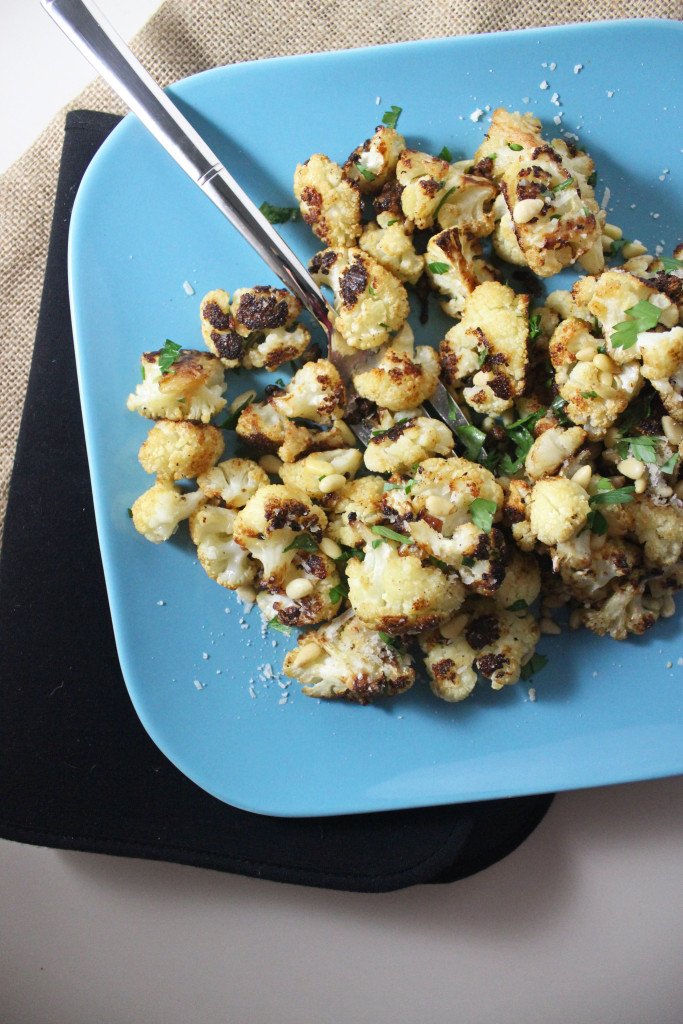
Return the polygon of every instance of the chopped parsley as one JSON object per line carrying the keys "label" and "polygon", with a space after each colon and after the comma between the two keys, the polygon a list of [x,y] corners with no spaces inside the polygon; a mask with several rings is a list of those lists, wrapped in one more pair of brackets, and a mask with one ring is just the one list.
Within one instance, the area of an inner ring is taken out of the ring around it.
{"label": "chopped parsley", "polygon": [[168,339],[166,340],[158,360],[158,365],[162,374],[168,373],[171,367],[177,360],[181,351],[181,345],[175,343]]}
{"label": "chopped parsley", "polygon": [[383,114],[382,121],[383,124],[391,128],[396,128],[397,123],[402,112],[402,108],[394,105],[392,105],[390,109]]}
{"label": "chopped parsley", "polygon": [[558,395],[552,402],[550,407],[560,425],[563,426],[571,425],[571,422],[564,411],[568,403],[565,399]]}
{"label": "chopped parsley", "polygon": [[252,395],[249,395],[235,410],[228,415],[222,423],[217,424],[221,429],[228,430],[234,430],[238,421],[240,414],[253,400]]}
{"label": "chopped parsley", "polygon": [[297,207],[284,207],[273,205],[265,201],[259,207],[260,211],[271,224],[282,224],[291,221],[297,220],[299,216],[299,211]]}
{"label": "chopped parsley", "polygon": [[378,635],[382,642],[388,646],[395,650],[399,650],[399,642],[398,638],[387,633],[382,631],[378,631]]}
{"label": "chopped parsley", "polygon": [[331,589],[329,593],[330,601],[335,605],[348,595],[345,587],[340,583]]}
{"label": "chopped parsley", "polygon": [[282,633],[290,637],[292,633],[292,627],[281,622],[279,618],[276,616],[268,621],[268,626],[274,630]]}
{"label": "chopped parsley", "polygon": [[623,237],[620,239],[614,239],[610,240],[611,243],[608,251],[610,256],[616,256],[621,255],[624,246],[630,243],[629,239]]}
{"label": "chopped parsley", "polygon": [[678,453],[674,453],[666,462],[659,467],[661,471],[667,474],[671,474],[674,470],[679,457]]}
{"label": "chopped parsley", "polygon": [[[381,525],[373,525],[370,531],[382,539],[376,543],[380,543],[384,540],[388,539],[397,541],[402,544],[410,543],[410,538],[406,537],[406,536]],[[375,542],[373,542],[373,546],[375,546]]]}
{"label": "chopped parsley", "polygon": [[580,393],[581,397],[588,399],[594,399],[598,397],[597,392],[593,391],[582,391]]}
{"label": "chopped parsley", "polygon": [[589,497],[589,504],[592,509],[599,505],[609,505],[629,502],[633,500],[634,485],[629,485],[619,488],[612,488],[610,482],[604,479],[597,485],[601,488],[597,493]]}
{"label": "chopped parsley", "polygon": [[468,510],[471,520],[475,526],[487,534],[491,532],[494,517],[497,510],[497,506],[496,502],[481,498],[475,498],[471,503]]}
{"label": "chopped parsley", "polygon": [[359,164],[357,165],[359,172],[366,180],[371,181],[375,180],[376,176],[373,172],[368,169],[363,167]]}
{"label": "chopped parsley", "polygon": [[621,459],[626,459],[630,455],[634,458],[642,462],[656,464],[656,448],[657,444],[666,440],[662,437],[654,436],[637,436],[635,437],[623,437],[617,443],[616,448]]}
{"label": "chopped parsley", "polygon": [[474,425],[463,425],[455,428],[454,433],[461,442],[464,449],[464,457],[473,462],[477,460],[486,439],[486,434]]}
{"label": "chopped parsley", "polygon": [[302,550],[312,552],[318,551],[318,545],[315,541],[309,534],[304,532],[296,535],[293,540],[288,546],[284,548],[284,553],[294,550]]}
{"label": "chopped parsley", "polygon": [[508,611],[514,612],[519,611],[524,611],[528,609],[528,603],[523,599],[519,599],[505,609]]}
{"label": "chopped parsley", "polygon": [[664,269],[668,273],[672,273],[679,269],[683,269],[683,261],[672,257],[665,257],[660,257],[660,261]]}
{"label": "chopped parsley", "polygon": [[530,660],[521,668],[521,678],[526,681],[542,669],[548,662],[548,658],[542,654],[534,653]]}
{"label": "chopped parsley", "polygon": [[441,208],[451,194],[456,191],[456,186],[453,186],[447,190],[440,200],[434,212],[434,217],[437,216]]}
{"label": "chopped parsley", "polygon": [[450,268],[450,264],[442,262],[435,261],[427,264],[429,270],[434,274],[444,274],[448,272]]}
{"label": "chopped parsley", "polygon": [[541,314],[535,313],[529,317],[529,341],[534,342],[541,332],[541,328],[540,324],[541,318]]}
{"label": "chopped parsley", "polygon": [[636,343],[638,334],[653,329],[658,323],[662,310],[646,300],[641,300],[625,311],[629,319],[616,324],[610,340],[614,348],[620,347],[626,349],[631,347]]}
{"label": "chopped parsley", "polygon": [[523,148],[524,147],[520,144],[516,143],[508,143],[508,147],[512,150],[517,152],[522,150]]}
{"label": "chopped parsley", "polygon": [[450,163],[452,160],[452,155],[448,147],[444,145],[441,151],[438,155],[438,159],[444,160]]}

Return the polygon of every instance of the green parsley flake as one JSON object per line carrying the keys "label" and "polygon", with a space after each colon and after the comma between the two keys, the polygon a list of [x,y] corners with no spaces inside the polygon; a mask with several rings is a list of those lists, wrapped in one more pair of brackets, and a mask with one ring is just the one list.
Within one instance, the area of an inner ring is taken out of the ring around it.
{"label": "green parsley flake", "polygon": [[389,111],[385,112],[382,118],[382,123],[387,126],[395,129],[403,108],[392,105]]}
{"label": "green parsley flake", "polygon": [[382,642],[396,651],[399,647],[399,641],[397,637],[391,635],[386,633],[387,632],[378,631],[378,635]]}
{"label": "green parsley flake", "polygon": [[625,311],[629,318],[626,320],[616,324],[610,340],[613,347],[630,348],[636,343],[639,333],[653,329],[658,323],[662,310],[646,300],[641,300]]}
{"label": "green parsley flake", "polygon": [[543,655],[536,653],[530,659],[522,668],[521,671],[521,678],[526,681],[541,670],[548,662],[548,658]]}
{"label": "green parsley flake", "polygon": [[477,460],[486,439],[486,434],[474,425],[461,425],[453,431],[462,444],[464,449],[464,457],[468,460],[473,462]]}
{"label": "green parsley flake", "polygon": [[282,224],[291,221],[297,220],[299,216],[299,210],[295,207],[284,207],[273,205],[265,201],[259,207],[260,211],[271,224]]}
{"label": "green parsley flake", "polygon": [[281,622],[276,615],[274,618],[268,621],[268,626],[274,630],[282,633],[290,637],[292,633],[292,627]]}
{"label": "green parsley flake", "polygon": [[340,601],[347,596],[347,592],[345,588],[342,584],[338,584],[330,590],[329,594],[330,600],[333,604],[337,604]]}
{"label": "green parsley flake", "polygon": [[241,413],[253,400],[252,396],[250,395],[232,412],[228,415],[222,423],[218,424],[219,428],[226,430],[234,430],[236,426]]}
{"label": "green parsley flake", "polygon": [[[384,540],[388,539],[397,541],[402,544],[407,544],[411,543],[410,538],[386,527],[379,525],[373,525],[371,528],[371,532],[377,535]],[[380,539],[377,544],[383,542]],[[373,546],[375,546],[375,542],[373,542]]]}
{"label": "green parsley flake", "polygon": [[514,612],[519,611],[524,611],[528,609],[528,603],[523,599],[519,599],[505,609],[508,611]]}
{"label": "green parsley flake", "polygon": [[598,505],[610,505],[614,504],[627,503],[633,500],[634,485],[629,485],[619,488],[612,488],[610,483],[606,481],[606,488],[602,482],[597,485],[601,488],[596,494],[589,496],[589,504],[592,510]]}
{"label": "green parsley flake", "polygon": [[302,550],[312,552],[318,551],[318,545],[310,535],[304,532],[296,535],[292,542],[284,549],[284,553],[294,550]]}
{"label": "green parsley flake", "polygon": [[447,146],[444,146],[438,156],[438,160],[439,159],[446,161],[450,163],[452,160],[452,155],[450,151]]}
{"label": "green parsley flake", "polygon": [[581,397],[589,399],[594,399],[598,397],[597,392],[593,391],[582,391],[580,393]]}
{"label": "green parsley flake", "polygon": [[178,358],[181,351],[181,345],[175,343],[167,338],[158,360],[158,365],[162,375],[167,373]]}
{"label": "green parsley flake", "polygon": [[432,273],[438,275],[447,273],[451,269],[450,264],[443,262],[439,262],[438,261],[427,264],[428,268]]}
{"label": "green parsley flake", "polygon": [[437,216],[443,205],[451,194],[456,191],[456,186],[452,186],[452,187],[448,189],[439,202],[434,212],[434,217],[438,217]]}
{"label": "green parsley flake", "polygon": [[656,448],[657,444],[665,441],[664,437],[650,436],[639,436],[635,437],[623,437],[616,443],[617,451],[621,459],[626,459],[630,455],[634,458],[642,462],[647,463],[656,464]]}
{"label": "green parsley flake", "polygon": [[520,144],[516,143],[508,143],[508,147],[512,150],[517,152],[522,150],[523,148],[524,147]]}
{"label": "green parsley flake", "polygon": [[665,257],[660,257],[660,261],[664,269],[668,273],[672,273],[680,269],[683,269],[683,260],[676,259],[672,257]]}
{"label": "green parsley flake", "polygon": [[539,313],[535,313],[529,317],[529,341],[534,342],[541,332],[541,325],[540,327],[541,316]]}
{"label": "green parsley flake", "polygon": [[475,498],[471,503],[468,510],[471,520],[475,526],[487,534],[491,532],[494,517],[497,511],[497,506],[496,502],[481,498]]}
{"label": "green parsley flake", "polygon": [[371,181],[375,180],[376,176],[373,172],[368,169],[361,166],[362,165],[357,165],[360,173],[366,180]]}

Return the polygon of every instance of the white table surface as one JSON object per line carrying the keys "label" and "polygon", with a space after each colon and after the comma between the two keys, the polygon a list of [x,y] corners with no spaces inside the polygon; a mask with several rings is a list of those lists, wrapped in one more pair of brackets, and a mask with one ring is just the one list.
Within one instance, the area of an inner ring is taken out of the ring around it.
{"label": "white table surface", "polygon": [[[450,886],[428,886],[373,896],[306,889],[174,865],[44,849],[0,840],[0,1020],[5,1024],[214,1024],[347,1024],[351,1022],[452,1024],[679,1024],[683,1017],[683,870],[683,778],[675,778],[558,795],[544,822],[519,850],[484,873]],[[0,122],[0,171],[17,159],[56,111],[91,79],[90,70],[33,0],[0,0],[0,87],[6,99]],[[127,38],[134,34],[156,6],[156,0],[101,0],[101,7]]]}

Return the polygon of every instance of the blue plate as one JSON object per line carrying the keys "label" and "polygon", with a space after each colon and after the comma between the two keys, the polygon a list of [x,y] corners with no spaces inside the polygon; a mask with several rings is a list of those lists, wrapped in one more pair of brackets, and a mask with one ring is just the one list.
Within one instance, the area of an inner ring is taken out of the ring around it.
{"label": "blue plate", "polygon": [[[291,640],[262,627],[257,610],[247,615],[232,594],[211,581],[198,564],[185,530],[160,547],[137,535],[126,511],[151,482],[136,457],[150,424],[126,409],[126,398],[139,380],[139,355],[170,340],[201,349],[198,304],[208,290],[279,282],[131,115],[127,117],[104,144],[86,173],[76,201],[70,236],[70,281],[80,386],[99,535],[120,661],[132,701],[146,730],[166,756],[201,787],[232,805],[267,814],[301,816],[375,811],[552,791],[670,775],[683,771],[683,647],[680,615],[661,621],[649,634],[620,644],[582,631],[543,639],[540,647],[549,663],[533,680],[494,694],[485,684],[459,706],[439,702],[423,683],[396,700],[365,707],[308,699],[278,674]],[[532,111],[542,119],[546,137],[576,136],[596,160],[599,201],[608,187],[609,219],[653,249],[660,243],[668,254],[681,236],[683,115],[679,101],[682,24],[636,20],[430,41],[249,63],[203,73],[178,84],[169,91],[255,201],[292,206],[292,176],[296,163],[321,150],[340,162],[369,135],[391,104],[404,108],[398,125],[411,146],[439,152],[445,144],[456,159],[472,154],[487,129],[488,112],[498,106]],[[281,229],[288,243],[306,260],[318,247],[306,226],[292,222]],[[242,373],[229,381],[229,401],[249,385]],[[438,342],[439,322],[428,325]]]}

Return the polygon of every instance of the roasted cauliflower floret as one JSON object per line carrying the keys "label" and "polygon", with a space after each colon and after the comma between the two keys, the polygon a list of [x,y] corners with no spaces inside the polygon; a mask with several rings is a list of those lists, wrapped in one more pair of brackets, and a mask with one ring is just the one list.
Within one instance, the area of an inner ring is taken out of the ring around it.
{"label": "roasted cauliflower floret", "polygon": [[543,142],[541,135],[541,122],[530,111],[523,114],[516,112],[510,112],[504,108],[497,108],[492,113],[490,125],[485,138],[475,153],[473,160],[475,168],[486,167],[488,174],[494,181],[499,181],[508,167],[518,163],[520,159],[529,158]]}
{"label": "roasted cauliflower floret", "polygon": [[574,263],[600,241],[602,225],[597,204],[592,197],[582,195],[577,179],[564,167],[560,156],[552,147],[543,145],[536,148],[531,157],[509,165],[502,176],[501,187],[518,243],[530,268],[540,277],[547,278]]}
{"label": "roasted cauliflower floret", "polygon": [[296,424],[267,401],[248,405],[240,414],[235,428],[237,433],[245,442],[262,451],[276,453],[283,462],[289,463],[312,451],[333,450],[348,444],[348,429],[339,421],[335,422],[326,430],[315,430]]}
{"label": "roasted cauliflower floret", "polygon": [[366,704],[377,697],[394,696],[408,690],[413,684],[415,675],[410,658],[398,645],[386,643],[375,630],[370,629],[352,614],[347,612],[318,630],[307,632],[299,637],[299,646],[286,654],[284,665],[284,674],[301,682],[303,693],[310,697],[325,698],[343,697],[361,704]]}
{"label": "roasted cauliflower floret", "polygon": [[142,494],[134,503],[131,510],[132,519],[136,530],[153,543],[158,543],[168,540],[176,531],[180,523],[186,519],[204,503],[206,499],[201,490],[184,492],[169,480],[158,480],[153,486]]}
{"label": "roasted cauliflower floret", "polygon": [[577,451],[583,444],[586,438],[586,432],[581,428],[576,426],[567,428],[559,427],[553,427],[543,432],[536,438],[525,459],[525,469],[528,476],[533,480],[538,480],[546,476],[553,476]]}
{"label": "roasted cauliflower floret", "polygon": [[314,154],[303,164],[298,164],[294,176],[294,192],[298,201],[303,220],[311,227],[315,235],[328,246],[353,246],[362,230],[361,217],[361,194],[358,185],[345,176],[340,166],[323,154]]}
{"label": "roasted cauliflower floret", "polygon": [[353,381],[358,395],[394,412],[417,408],[433,394],[439,382],[439,359],[435,350],[429,345],[415,347],[413,330],[406,324],[370,368],[354,376]]}
{"label": "roasted cauliflower floret", "polygon": [[451,165],[443,186],[442,195],[436,208],[435,215],[438,225],[443,230],[453,228],[466,232],[476,237],[485,237],[493,232],[495,224],[494,202],[497,194],[497,188],[490,180],[475,174],[465,172]]}
{"label": "roasted cauliflower floret", "polygon": [[585,525],[590,508],[587,494],[583,487],[571,480],[559,476],[541,479],[534,484],[529,498],[528,511],[529,526],[533,535],[543,544],[552,545],[568,540],[579,532]]}
{"label": "roasted cauliflower floret", "polygon": [[527,266],[526,258],[519,245],[510,214],[503,196],[500,192],[495,199],[493,208],[494,218],[494,229],[491,236],[493,250],[500,259],[517,266]]}
{"label": "roasted cauliflower floret", "polygon": [[297,359],[303,355],[311,342],[311,337],[309,331],[299,323],[290,328],[279,327],[269,331],[264,335],[253,339],[243,359],[243,364],[247,369],[258,368],[264,368],[270,372],[277,370],[283,363]]}
{"label": "roasted cauliflower floret", "polygon": [[224,449],[224,441],[221,431],[216,427],[188,421],[159,420],[151,429],[139,452],[139,460],[145,471],[156,475],[158,479],[167,480],[194,479],[211,468],[220,457]]}
{"label": "roasted cauliflower floret", "polygon": [[334,561],[320,551],[297,551],[292,564],[293,574],[283,591],[262,591],[257,594],[257,606],[269,620],[276,616],[284,625],[302,627],[328,621],[337,614],[343,598],[340,579]]}
{"label": "roasted cauliflower floret", "polygon": [[377,262],[401,281],[416,284],[424,271],[424,257],[416,253],[412,237],[412,224],[399,215],[385,212],[378,214],[376,221],[370,222],[364,229],[358,241],[359,247],[368,253]]}
{"label": "roasted cauliflower floret", "polygon": [[246,351],[245,339],[237,332],[235,323],[231,313],[229,293],[221,289],[214,289],[205,295],[200,304],[200,320],[202,336],[207,347],[221,362],[228,370],[239,367]]}
{"label": "roasted cauliflower floret", "polygon": [[323,510],[318,506],[300,489],[280,484],[270,484],[257,490],[235,517],[233,531],[234,540],[261,564],[262,586],[273,593],[284,593],[288,584],[297,574],[297,567],[302,552],[316,551],[327,523],[327,518]]}
{"label": "roasted cauliflower floret", "polygon": [[327,509],[329,517],[327,532],[327,536],[348,548],[359,548],[375,539],[371,529],[373,525],[380,524],[384,517],[382,506],[385,482],[381,476],[368,475],[351,481],[333,495],[333,499]]}
{"label": "roasted cauliflower floret", "polygon": [[665,505],[657,504],[649,497],[643,495],[637,497],[625,507],[625,514],[628,518],[630,530],[641,546],[647,565],[667,569],[679,562],[683,551],[683,506],[671,504]]}
{"label": "roasted cauliflower floret", "polygon": [[593,632],[600,636],[608,635],[617,640],[625,640],[629,634],[641,635],[654,626],[661,613],[661,603],[644,593],[644,585],[621,579],[612,584],[607,595],[602,602],[595,607],[586,607],[576,610],[580,622]]}
{"label": "roasted cauliflower floret", "polygon": [[242,288],[235,291],[232,298],[231,311],[234,328],[241,337],[246,338],[255,332],[266,333],[278,328],[287,328],[293,325],[303,308],[300,300],[284,288],[276,288],[269,286],[257,286],[249,288]]}
{"label": "roasted cauliflower floret", "polygon": [[667,331],[660,332],[652,331],[642,332],[638,335],[637,348],[642,358],[641,375],[649,380],[660,395],[662,402],[672,418],[683,423],[683,327],[676,326]]}
{"label": "roasted cauliflower floret", "polygon": [[550,340],[549,352],[555,375],[555,381],[560,395],[567,403],[565,411],[573,422],[583,427],[590,438],[601,438],[641,388],[642,381],[638,362],[633,359],[617,365],[605,352],[599,352],[600,340],[591,334],[587,323],[582,319],[571,317],[559,323]]}
{"label": "roasted cauliflower floret", "polygon": [[166,371],[159,364],[164,350],[144,353],[141,359],[143,380],[128,397],[127,406],[131,411],[137,411],[147,419],[189,420],[207,423],[224,408],[226,401],[223,395],[225,388],[224,369],[219,359],[212,355],[198,351],[181,349]]}
{"label": "roasted cauliflower floret", "polygon": [[398,160],[405,147],[405,139],[392,127],[381,125],[375,129],[373,136],[355,149],[342,167],[345,177],[356,183],[362,193],[377,194],[394,174]]}
{"label": "roasted cauliflower floret", "polygon": [[260,487],[268,485],[270,481],[266,472],[255,461],[245,458],[231,458],[220,463],[197,476],[197,484],[210,502],[234,509],[242,508]]}
{"label": "roasted cauliflower floret", "polygon": [[350,347],[363,350],[377,348],[389,340],[391,334],[399,330],[405,322],[409,313],[408,297],[404,285],[391,273],[360,248],[355,247],[347,249],[329,249],[315,255],[309,263],[309,268],[317,283],[330,286],[334,294],[336,314],[335,328]]}
{"label": "roasted cauliflower floret", "polygon": [[365,467],[372,472],[381,473],[404,472],[416,463],[435,455],[445,455],[451,453],[453,446],[453,435],[444,422],[427,417],[417,416],[401,421],[381,434],[371,438],[367,446],[364,456]]}
{"label": "roasted cauliflower floret", "polygon": [[510,287],[496,282],[488,282],[477,286],[465,300],[461,321],[449,330],[440,346],[440,359],[447,384],[456,389],[465,385],[462,393],[466,403],[479,412],[495,416],[513,406],[514,400],[524,391],[527,356],[529,297],[525,295],[516,295]]}
{"label": "roasted cauliflower floret", "polygon": [[197,548],[197,556],[200,563],[210,577],[223,587],[233,590],[251,583],[257,578],[257,564],[244,549],[235,542],[233,536],[234,519],[237,513],[234,509],[210,505],[205,505],[190,516],[189,521],[190,535]]}
{"label": "roasted cauliflower floret", "polygon": [[[346,568],[350,603],[357,617],[369,627],[391,634],[418,633],[433,628],[451,616],[464,600],[465,589],[455,575],[447,575],[434,565],[424,564],[421,558],[406,547],[397,547],[392,540],[383,540],[378,535],[373,543],[366,546],[364,560],[350,559]],[[410,538],[406,537],[406,544],[410,545]]]}
{"label": "roasted cauliflower floret", "polygon": [[447,315],[457,318],[461,315],[468,297],[481,283],[495,280],[496,274],[493,268],[488,265],[482,257],[482,248],[480,243],[473,235],[451,228],[429,238],[425,259],[427,274],[436,290],[447,297],[440,305]]}
{"label": "roasted cauliflower floret", "polygon": [[402,189],[400,198],[404,216],[421,229],[432,228],[437,208],[445,193],[444,184],[450,169],[450,163],[427,153],[409,149],[404,149],[396,165],[396,178]]}
{"label": "roasted cauliflower floret", "polygon": [[520,676],[522,667],[532,656],[540,637],[539,625],[527,609],[513,612],[502,609],[490,601],[483,600],[473,605],[469,605],[452,620],[440,628],[420,638],[419,643],[426,656],[425,663],[429,674],[432,693],[445,700],[455,702],[466,698],[475,688],[477,671],[490,680],[494,690],[516,683]]}
{"label": "roasted cauliflower floret", "polygon": [[341,417],[346,403],[346,391],[338,371],[328,359],[307,362],[298,370],[283,389],[273,391],[269,396],[268,401],[277,412],[290,418],[300,417],[318,423],[328,423]]}
{"label": "roasted cauliflower floret", "polygon": [[614,332],[618,324],[628,321],[630,310],[640,302],[649,302],[654,308],[653,314],[656,323],[668,330],[677,325],[679,313],[677,305],[663,292],[654,287],[655,282],[649,283],[626,271],[616,269],[606,271],[597,278],[590,299],[584,303],[591,315],[597,319],[606,342],[607,352],[617,363],[625,363],[632,360],[637,351],[637,347],[615,344],[619,337]]}
{"label": "roasted cauliflower floret", "polygon": [[538,597],[541,590],[541,576],[538,561],[533,555],[524,552],[511,545],[507,563],[505,567],[505,575],[501,584],[491,596],[497,605],[508,611],[516,611],[531,606]]}
{"label": "roasted cauliflower floret", "polygon": [[337,494],[356,474],[362,463],[362,453],[353,447],[310,454],[293,463],[283,464],[280,470],[280,475],[283,483],[298,487],[303,490],[311,497],[325,507],[334,502]]}

